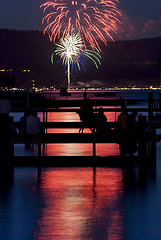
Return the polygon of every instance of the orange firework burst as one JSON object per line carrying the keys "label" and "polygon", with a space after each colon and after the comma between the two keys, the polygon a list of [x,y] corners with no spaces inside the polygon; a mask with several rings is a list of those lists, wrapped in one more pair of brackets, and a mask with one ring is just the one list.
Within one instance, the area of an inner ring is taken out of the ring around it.
{"label": "orange firework burst", "polygon": [[55,42],[57,38],[62,38],[68,34],[72,34],[74,28],[78,29],[79,33],[83,36],[85,42],[90,44],[93,48],[95,46],[101,49],[98,42],[99,40],[106,44],[107,44],[107,39],[110,38],[113,40],[112,35],[112,31],[116,33],[117,29],[116,25],[118,22],[118,18],[119,12],[117,6],[118,0],[54,0],[45,3],[40,6],[42,8],[45,15],[42,20],[42,23],[47,25],[43,31],[48,33],[51,41]]}

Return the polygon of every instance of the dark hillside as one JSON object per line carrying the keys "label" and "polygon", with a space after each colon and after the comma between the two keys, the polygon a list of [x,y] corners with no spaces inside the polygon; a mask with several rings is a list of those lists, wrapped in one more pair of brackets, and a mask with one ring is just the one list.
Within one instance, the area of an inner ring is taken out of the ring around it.
{"label": "dark hillside", "polygon": [[[52,66],[50,59],[54,46],[42,32],[36,31],[19,31],[3,29],[0,29],[0,86],[6,86],[32,87],[32,80],[34,80],[37,87],[47,86],[49,87],[52,85],[58,87],[67,83],[66,79],[65,70],[61,64],[57,64],[58,58]],[[106,86],[110,87],[117,86],[127,86],[132,85],[143,86],[147,86],[151,85],[156,86],[160,85],[160,67],[161,45],[161,38],[153,38],[151,39],[146,39],[127,41],[109,42],[107,46],[102,48],[102,53],[101,51],[102,58],[101,60],[102,64],[98,70],[90,64],[86,72],[87,73],[72,74],[72,83],[76,85],[76,81],[89,82],[96,80]]]}

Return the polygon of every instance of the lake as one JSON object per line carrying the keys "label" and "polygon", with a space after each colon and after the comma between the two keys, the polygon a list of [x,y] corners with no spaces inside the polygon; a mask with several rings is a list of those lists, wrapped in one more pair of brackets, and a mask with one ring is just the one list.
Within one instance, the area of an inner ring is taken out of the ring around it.
{"label": "lake", "polygon": [[[155,169],[140,168],[136,167],[132,168],[59,168],[15,167],[13,177],[7,178],[0,182],[0,239],[5,240],[105,240],[156,240],[161,239],[161,233],[160,229],[161,225],[161,142],[157,143],[157,167],[155,173]],[[44,154],[49,155],[92,155],[92,146],[88,144],[50,144],[46,149]],[[97,155],[103,156],[116,155],[120,154],[118,144],[98,144],[97,149]],[[79,121],[78,115],[74,113],[49,113],[49,121]],[[18,145],[14,147],[16,155],[32,155],[37,153],[37,148],[26,150],[23,145]],[[114,121],[115,117],[115,113],[106,113],[108,121]],[[21,113],[17,114],[13,113],[15,120],[20,119]],[[39,115],[42,118],[41,112]],[[50,131],[57,131],[53,129]],[[77,129],[72,131],[79,131]]]}

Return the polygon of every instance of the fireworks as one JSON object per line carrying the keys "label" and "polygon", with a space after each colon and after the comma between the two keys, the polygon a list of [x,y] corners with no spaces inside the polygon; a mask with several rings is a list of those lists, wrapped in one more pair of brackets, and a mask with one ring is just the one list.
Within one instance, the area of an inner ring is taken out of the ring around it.
{"label": "fireworks", "polygon": [[99,41],[102,41],[105,45],[107,42],[107,38],[113,39],[111,34],[117,31],[116,25],[118,21],[118,16],[119,12],[117,6],[118,0],[58,0],[54,0],[45,3],[40,6],[42,8],[45,15],[42,20],[42,23],[47,25],[44,31],[48,33],[51,41],[55,42],[57,38],[58,39],[63,38],[69,34],[72,34],[74,28],[76,28],[83,38],[84,42],[90,44],[93,48],[94,46],[100,49]]}
{"label": "fireworks", "polygon": [[72,34],[69,34],[63,38],[62,37],[57,45],[56,43],[56,49],[52,55],[51,59],[53,63],[54,54],[60,56],[60,59],[63,65],[67,66],[68,80],[68,89],[70,86],[70,75],[71,67],[80,70],[85,70],[87,66],[88,62],[88,60],[92,61],[95,65],[97,69],[99,64],[101,64],[100,59],[101,57],[98,50],[96,48],[95,51],[91,50],[87,50],[84,45],[83,41],[79,34],[80,33],[75,33],[74,30]]}

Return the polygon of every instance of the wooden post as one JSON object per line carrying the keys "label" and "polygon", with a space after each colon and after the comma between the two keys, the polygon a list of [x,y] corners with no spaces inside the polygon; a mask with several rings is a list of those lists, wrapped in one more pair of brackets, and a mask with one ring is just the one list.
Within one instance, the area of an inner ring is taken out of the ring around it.
{"label": "wooden post", "polygon": [[151,159],[154,163],[156,159],[156,130],[157,129],[153,128],[151,130]]}
{"label": "wooden post", "polygon": [[12,162],[11,162],[13,154],[13,146],[10,142],[11,130],[11,124],[13,120],[13,117],[10,117],[6,114],[1,114],[0,119],[0,155],[1,153],[0,162],[0,175],[3,175],[5,178],[5,173],[7,177],[7,175],[12,172],[11,169],[13,170],[12,166]]}
{"label": "wooden post", "polygon": [[161,109],[161,92],[159,94],[158,103],[159,107],[158,105],[159,108],[159,112]]}
{"label": "wooden post", "polygon": [[[46,114],[46,124],[48,120],[47,119],[47,111]],[[47,133],[47,126],[45,132]]]}
{"label": "wooden post", "polygon": [[28,89],[27,94],[27,109],[30,109],[30,94]]}
{"label": "wooden post", "polygon": [[153,120],[153,93],[151,90],[148,94],[148,120],[151,121]]}
{"label": "wooden post", "polygon": [[96,138],[95,140],[96,137],[95,128],[93,128],[93,134],[92,132],[93,136],[93,157],[97,156],[96,155]]}
{"label": "wooden post", "polygon": [[147,136],[146,129],[146,116],[144,116],[140,115],[138,118],[138,155],[142,158],[144,159],[147,155],[147,138],[146,134]]}
{"label": "wooden post", "polygon": [[[45,111],[43,109],[43,123],[45,123]],[[44,134],[46,132],[46,128],[44,128],[43,131]],[[43,150],[45,147],[45,143],[43,143]]]}
{"label": "wooden post", "polygon": [[41,154],[41,143],[38,143],[38,155],[40,158]]}
{"label": "wooden post", "polygon": [[97,156],[96,155],[96,144],[97,143],[93,142],[93,157]]}
{"label": "wooden post", "polygon": [[120,98],[120,102],[121,110],[128,108],[127,107],[127,100],[126,100],[121,97]]}
{"label": "wooden post", "polygon": [[45,112],[43,110],[43,124],[45,121]]}
{"label": "wooden post", "polygon": [[149,146],[148,155],[150,165],[154,170],[156,167],[156,128],[150,128],[148,132],[148,136],[149,140],[148,142]]}
{"label": "wooden post", "polygon": [[[148,94],[148,121],[152,121],[153,119],[153,93],[151,90]],[[151,154],[151,129],[148,129],[148,156],[152,155]]]}
{"label": "wooden post", "polygon": [[154,101],[154,108],[157,115],[158,109],[158,100],[156,98]]}

